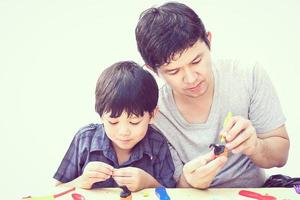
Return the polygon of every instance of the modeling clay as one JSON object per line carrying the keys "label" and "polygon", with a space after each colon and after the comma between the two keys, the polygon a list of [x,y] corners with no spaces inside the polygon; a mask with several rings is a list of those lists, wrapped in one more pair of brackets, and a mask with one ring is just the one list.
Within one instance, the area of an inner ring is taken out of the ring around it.
{"label": "modeling clay", "polygon": [[163,186],[155,188],[155,192],[156,196],[160,199],[158,200],[170,200],[170,198],[166,191],[165,187],[161,187]]}
{"label": "modeling clay", "polygon": [[120,188],[124,191],[121,191],[120,196],[120,200],[131,200],[132,198],[131,191],[125,186],[120,186]]}

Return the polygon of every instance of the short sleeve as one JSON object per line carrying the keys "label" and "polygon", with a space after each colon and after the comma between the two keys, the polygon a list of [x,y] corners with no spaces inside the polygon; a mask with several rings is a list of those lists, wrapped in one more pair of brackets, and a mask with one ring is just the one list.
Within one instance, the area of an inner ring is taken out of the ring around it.
{"label": "short sleeve", "polygon": [[168,146],[167,142],[164,142],[161,146],[159,156],[159,165],[158,174],[160,174],[156,177],[155,178],[164,186],[170,188],[172,188],[176,186],[176,183],[173,177],[175,169],[171,154]]}
{"label": "short sleeve", "polygon": [[174,148],[170,143],[168,143],[170,152],[172,157],[173,162],[175,167],[175,169],[173,177],[174,178],[176,182],[178,182],[183,170],[183,163],[179,156],[177,152]]}
{"label": "short sleeve", "polygon": [[79,161],[78,163],[79,157],[79,153],[78,147],[79,149],[79,143],[77,135],[75,135],[68,149],[55,174],[54,175],[54,179],[55,179],[63,183],[69,182],[80,176]]}
{"label": "short sleeve", "polygon": [[264,133],[275,129],[281,126],[285,123],[286,119],[282,111],[279,99],[277,95],[274,87],[269,77],[263,68],[257,63],[253,68],[252,79],[252,86],[249,113],[249,118],[252,122],[253,125],[256,129],[257,133]]}

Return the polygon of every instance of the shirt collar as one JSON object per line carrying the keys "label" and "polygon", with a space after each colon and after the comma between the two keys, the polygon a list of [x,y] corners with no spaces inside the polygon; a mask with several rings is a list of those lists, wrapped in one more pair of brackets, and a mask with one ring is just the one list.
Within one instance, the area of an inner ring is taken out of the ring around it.
{"label": "shirt collar", "polygon": [[130,156],[134,159],[139,159],[143,157],[143,154],[145,154],[149,156],[151,160],[153,157],[153,153],[150,144],[150,140],[148,135],[149,135],[148,131],[149,131],[149,127],[148,130],[144,138],[138,143],[135,146],[132,151],[132,156]]}
{"label": "shirt collar", "polygon": [[103,124],[99,124],[96,129],[95,134],[92,139],[91,145],[90,152],[97,151],[106,151],[110,150],[111,142],[105,133],[104,129]]}

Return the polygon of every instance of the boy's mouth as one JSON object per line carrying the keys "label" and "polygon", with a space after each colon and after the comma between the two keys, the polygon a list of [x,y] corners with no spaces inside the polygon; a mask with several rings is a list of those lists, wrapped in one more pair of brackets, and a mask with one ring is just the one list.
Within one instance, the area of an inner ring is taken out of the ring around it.
{"label": "boy's mouth", "polygon": [[122,139],[120,139],[118,140],[122,143],[127,143],[131,141],[131,139],[124,139],[126,140]]}

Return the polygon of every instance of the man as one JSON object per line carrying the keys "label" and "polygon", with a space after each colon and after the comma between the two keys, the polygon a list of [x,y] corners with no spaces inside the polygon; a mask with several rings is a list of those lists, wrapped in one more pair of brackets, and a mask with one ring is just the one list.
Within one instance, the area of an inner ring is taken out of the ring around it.
{"label": "man", "polygon": [[[176,169],[175,176],[178,187],[192,187],[203,189],[210,187],[261,187],[266,179],[263,168],[280,167],[284,166],[288,158],[289,140],[285,125],[285,119],[278,98],[270,80],[262,68],[256,63],[245,63],[237,61],[223,60],[216,62],[212,61],[210,53],[211,33],[206,31],[202,21],[192,9],[183,4],[177,3],[167,3],[157,8],[150,8],[142,13],[136,28],[136,37],[138,49],[148,68],[157,73],[167,84],[160,89],[159,108],[160,110],[155,125],[168,139],[172,150],[172,155]],[[209,144],[219,143],[220,134],[225,135],[226,147],[230,153],[228,157],[223,156],[215,157],[213,153],[209,151]],[[233,117],[223,126],[223,122],[228,112],[233,112]]]}

